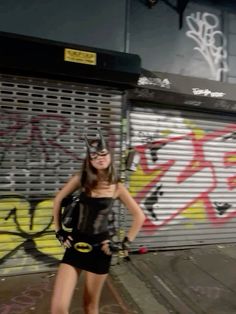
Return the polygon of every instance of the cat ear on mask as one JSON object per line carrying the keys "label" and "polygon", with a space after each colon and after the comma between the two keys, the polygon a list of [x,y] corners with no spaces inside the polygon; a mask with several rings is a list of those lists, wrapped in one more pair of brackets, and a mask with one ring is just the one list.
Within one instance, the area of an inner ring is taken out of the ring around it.
{"label": "cat ear on mask", "polygon": [[99,138],[100,142],[98,146],[99,147],[99,151],[103,151],[101,150],[107,149],[107,145],[102,133],[100,129],[98,129]]}
{"label": "cat ear on mask", "polygon": [[84,138],[88,154],[99,152],[105,149],[107,149],[107,145],[102,133],[100,129],[98,129],[98,139],[94,139],[95,142],[97,142],[97,145],[90,145],[86,134],[85,133]]}
{"label": "cat ear on mask", "polygon": [[96,148],[95,147],[90,145],[86,134],[85,133],[84,138],[88,154],[96,152]]}

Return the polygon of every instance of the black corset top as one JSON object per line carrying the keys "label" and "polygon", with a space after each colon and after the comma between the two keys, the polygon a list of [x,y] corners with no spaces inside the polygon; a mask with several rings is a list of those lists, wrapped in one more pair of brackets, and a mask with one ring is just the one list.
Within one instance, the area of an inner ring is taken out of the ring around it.
{"label": "black corset top", "polygon": [[94,235],[106,232],[110,233],[109,232],[114,222],[114,216],[112,208],[114,201],[114,197],[93,197],[89,196],[82,192],[80,196],[80,204],[78,221],[77,226],[77,230],[82,233],[89,235]]}

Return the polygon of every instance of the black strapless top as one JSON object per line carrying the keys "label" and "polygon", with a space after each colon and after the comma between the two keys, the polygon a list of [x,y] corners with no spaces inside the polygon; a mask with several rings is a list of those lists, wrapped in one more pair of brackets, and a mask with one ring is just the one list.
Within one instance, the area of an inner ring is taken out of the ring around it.
{"label": "black strapless top", "polygon": [[89,196],[82,192],[80,196],[80,204],[79,215],[76,228],[78,232],[92,236],[97,234],[106,233],[110,234],[112,229],[114,229],[114,214],[112,208],[114,202],[114,198],[110,197],[93,197]]}

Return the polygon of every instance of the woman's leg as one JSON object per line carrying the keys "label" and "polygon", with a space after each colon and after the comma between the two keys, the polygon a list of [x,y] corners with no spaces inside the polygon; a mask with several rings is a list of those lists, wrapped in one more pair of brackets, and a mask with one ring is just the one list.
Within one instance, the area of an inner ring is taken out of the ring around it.
{"label": "woman's leg", "polygon": [[90,272],[86,272],[85,275],[85,279],[84,300],[84,304],[85,314],[98,314],[99,312],[99,303],[102,289],[105,281],[107,277],[107,274],[95,274]]}
{"label": "woman's leg", "polygon": [[80,271],[75,268],[74,267],[67,264],[61,263],[58,270],[55,283],[54,288],[51,305],[51,314],[68,314],[70,305],[74,290],[75,289]]}

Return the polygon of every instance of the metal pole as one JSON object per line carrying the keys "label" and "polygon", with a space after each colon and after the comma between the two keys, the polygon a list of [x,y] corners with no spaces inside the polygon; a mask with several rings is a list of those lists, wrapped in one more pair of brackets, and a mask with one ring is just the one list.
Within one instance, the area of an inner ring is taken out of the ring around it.
{"label": "metal pole", "polygon": [[125,9],[125,15],[124,32],[124,52],[128,53],[130,48],[129,45],[130,47],[130,10],[131,2],[130,0],[126,0]]}

